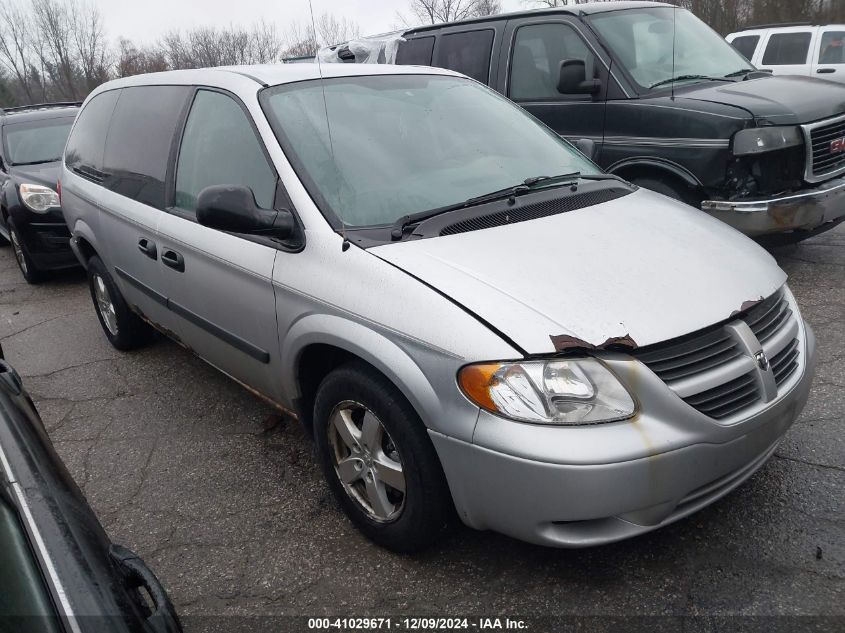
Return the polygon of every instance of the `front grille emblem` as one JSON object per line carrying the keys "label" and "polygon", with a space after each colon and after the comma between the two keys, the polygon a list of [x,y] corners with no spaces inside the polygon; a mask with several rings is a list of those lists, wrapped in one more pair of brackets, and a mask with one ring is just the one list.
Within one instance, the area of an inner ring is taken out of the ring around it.
{"label": "front grille emblem", "polygon": [[761,371],[766,372],[770,369],[770,364],[769,360],[764,351],[760,350],[755,354],[754,358],[756,363],[758,367]]}
{"label": "front grille emblem", "polygon": [[833,140],[830,143],[829,149],[830,153],[835,154],[842,153],[845,149],[845,137],[841,137]]}

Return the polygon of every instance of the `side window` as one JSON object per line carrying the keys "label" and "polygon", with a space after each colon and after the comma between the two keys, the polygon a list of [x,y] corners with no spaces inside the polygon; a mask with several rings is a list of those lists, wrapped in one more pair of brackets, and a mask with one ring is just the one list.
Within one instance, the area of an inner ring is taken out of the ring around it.
{"label": "side window", "polygon": [[262,208],[272,208],[276,185],[276,175],[268,162],[247,116],[238,103],[228,96],[217,92],[202,90],[197,93],[188,117],[181,143],[176,174],[176,206],[187,211],[195,211],[197,197],[204,188],[213,185],[240,185],[249,187],[253,192],[257,205]]}
{"label": "side window", "polygon": [[799,65],[807,62],[809,48],[813,33],[807,32],[791,32],[789,33],[777,33],[770,36],[762,61],[762,65]]}
{"label": "side window", "polygon": [[818,64],[841,64],[845,63],[845,32],[841,31],[827,31],[823,33],[820,46]]}
{"label": "side window", "polygon": [[103,182],[103,157],[106,137],[113,111],[119,95],[120,90],[112,90],[100,94],[91,99],[78,115],[74,126],[69,137],[65,152],[65,164],[73,171],[89,179],[99,182]]}
{"label": "side window", "polygon": [[105,187],[115,192],[156,208],[163,209],[165,204],[165,178],[173,137],[182,109],[190,91],[188,86],[138,86],[123,88],[115,108],[106,143],[103,169],[106,173]]}
{"label": "side window", "polygon": [[432,55],[435,38],[431,36],[405,40],[399,43],[396,60],[396,64],[403,65],[431,65],[432,61]]}
{"label": "side window", "polygon": [[437,66],[462,73],[483,83],[488,84],[490,63],[494,36],[494,31],[490,29],[442,35],[440,41]]}
{"label": "side window", "polygon": [[563,95],[557,91],[560,63],[564,59],[584,59],[587,78],[592,77],[595,71],[595,57],[577,31],[570,26],[559,23],[551,23],[525,26],[519,28],[516,33],[510,70],[510,83],[509,96],[515,100],[562,99],[587,99],[590,95]]}
{"label": "side window", "polygon": [[760,39],[760,35],[748,35],[746,36],[740,36],[735,38],[731,43],[734,48],[749,61],[751,61]]}

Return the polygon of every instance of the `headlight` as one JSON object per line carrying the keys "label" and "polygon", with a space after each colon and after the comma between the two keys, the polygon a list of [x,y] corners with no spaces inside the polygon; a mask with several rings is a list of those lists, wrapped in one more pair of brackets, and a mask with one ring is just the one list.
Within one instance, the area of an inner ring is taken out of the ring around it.
{"label": "headlight", "polygon": [[58,194],[50,188],[35,184],[21,184],[19,188],[20,197],[25,206],[31,210],[38,213],[44,213],[51,209],[60,208],[60,204]]}
{"label": "headlight", "polygon": [[631,417],[636,409],[633,398],[613,374],[599,360],[592,358],[580,358],[468,365],[459,370],[458,382],[465,395],[476,405],[495,414],[518,421],[554,425],[577,425],[616,421]]}
{"label": "headlight", "polygon": [[758,154],[803,144],[803,135],[798,127],[773,126],[747,129],[736,133],[733,142],[733,154],[738,156]]}

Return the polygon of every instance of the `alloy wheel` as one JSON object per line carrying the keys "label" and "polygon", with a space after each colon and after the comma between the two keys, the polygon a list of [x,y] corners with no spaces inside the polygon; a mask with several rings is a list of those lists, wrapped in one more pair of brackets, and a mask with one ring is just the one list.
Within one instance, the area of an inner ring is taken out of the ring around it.
{"label": "alloy wheel", "polygon": [[404,506],[406,485],[402,462],[397,447],[378,417],[364,405],[353,401],[343,401],[335,407],[329,419],[328,438],[335,471],[347,494],[355,501],[371,520],[378,522],[389,522],[398,518]]}
{"label": "alloy wheel", "polygon": [[113,301],[103,278],[99,275],[94,275],[92,279],[97,308],[109,332],[114,336],[118,334],[117,317]]}

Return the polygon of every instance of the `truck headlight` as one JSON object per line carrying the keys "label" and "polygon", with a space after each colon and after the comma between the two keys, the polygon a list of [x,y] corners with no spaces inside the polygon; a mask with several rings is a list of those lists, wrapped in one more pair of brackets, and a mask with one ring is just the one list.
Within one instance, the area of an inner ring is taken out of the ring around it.
{"label": "truck headlight", "polygon": [[458,382],[465,395],[478,406],[492,413],[517,421],[553,425],[579,425],[617,421],[631,417],[637,411],[633,398],[610,370],[597,359],[585,357],[574,359],[555,359],[531,361],[475,364],[463,367],[458,373]]}
{"label": "truck headlight", "polygon": [[793,126],[774,126],[770,127],[751,128],[739,131],[733,137],[733,154],[739,156],[759,154],[775,150],[801,145],[804,141],[800,128]]}
{"label": "truck headlight", "polygon": [[35,184],[21,184],[19,188],[20,195],[20,199],[27,208],[37,213],[45,213],[51,209],[61,208],[58,195],[54,190],[47,187]]}

